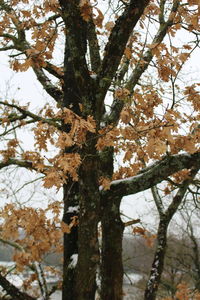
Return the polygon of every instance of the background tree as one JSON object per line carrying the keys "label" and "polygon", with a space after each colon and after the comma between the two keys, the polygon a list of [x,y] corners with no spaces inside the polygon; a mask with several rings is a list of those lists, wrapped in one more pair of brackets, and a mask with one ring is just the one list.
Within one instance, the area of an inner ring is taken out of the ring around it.
{"label": "background tree", "polygon": [[[94,299],[96,290],[96,276],[99,265],[101,276],[101,299],[122,299],[123,266],[122,261],[122,241],[124,226],[120,216],[120,204],[123,196],[140,192],[154,186],[180,170],[186,169],[187,179],[183,176],[180,190],[173,200],[178,203],[188,185],[199,169],[200,163],[200,154],[198,150],[199,136],[199,102],[198,81],[184,86],[179,81],[179,76],[189,58],[199,45],[199,0],[184,1],[178,0],[170,1],[162,0],[158,1],[138,0],[108,2],[110,7],[103,15],[100,1],[78,0],[42,1],[34,2],[26,0],[0,1],[1,20],[0,25],[1,51],[7,51],[10,58],[10,67],[17,72],[31,68],[45,91],[53,100],[53,105],[46,105],[38,112],[34,112],[27,106],[22,106],[15,100],[2,99],[0,102],[2,114],[1,119],[3,143],[1,155],[0,169],[15,165],[44,175],[43,181],[46,188],[63,188],[63,219],[61,226],[64,236],[63,299],[70,300]],[[11,226],[2,226],[2,234],[5,238],[9,235],[16,239],[16,224],[24,229],[28,237],[33,236],[39,251],[33,252],[29,239],[19,242],[25,244],[26,252],[22,256],[25,264],[41,259],[59,237],[58,218],[53,222],[47,220],[42,210],[37,210],[31,224],[38,224],[40,231],[30,231],[30,211],[24,207],[20,212],[11,213],[15,208],[7,206],[3,212],[5,223]],[[35,150],[23,150],[19,136],[15,135],[18,129],[32,126],[35,142]],[[122,153],[125,165],[114,171],[114,160],[116,155]],[[187,33],[188,39],[179,45],[175,44],[178,31]],[[0,284],[12,295],[18,295],[12,288],[8,288],[6,279],[0,276]],[[99,253],[98,234],[98,225],[100,221],[102,230],[102,245]],[[50,208],[57,216],[58,204],[54,202]],[[55,149],[55,156],[48,150],[51,143]],[[63,47],[62,56],[56,48]],[[19,294],[18,300],[26,296]],[[187,102],[187,113],[184,109]],[[169,214],[173,214],[170,207]]]}
{"label": "background tree", "polygon": [[[199,240],[197,231],[199,220],[199,216],[198,193],[199,188],[197,185],[196,189],[190,190],[187,196],[187,201],[180,211],[181,220],[180,224],[176,224],[177,230],[181,236],[180,243],[181,241],[181,249],[176,253],[175,249],[171,251],[169,249],[168,259],[167,259],[169,267],[173,268],[173,265],[179,274],[175,280],[178,280],[176,286],[183,281],[187,282],[190,288],[199,292]],[[174,249],[172,241],[170,248]],[[173,260],[174,264],[170,261]]]}
{"label": "background tree", "polygon": [[191,182],[191,179],[193,179],[197,173],[199,169],[193,169],[190,174],[189,179],[185,179],[181,184],[177,192],[173,198],[170,204],[165,208],[163,201],[159,193],[157,188],[155,186],[152,188],[152,192],[157,209],[159,213],[160,220],[157,232],[157,242],[156,249],[150,275],[145,292],[145,299],[155,299],[157,291],[161,278],[164,266],[164,260],[166,252],[167,244],[167,234],[168,226],[172,218],[177,211],[183,200],[187,191],[188,187]]}

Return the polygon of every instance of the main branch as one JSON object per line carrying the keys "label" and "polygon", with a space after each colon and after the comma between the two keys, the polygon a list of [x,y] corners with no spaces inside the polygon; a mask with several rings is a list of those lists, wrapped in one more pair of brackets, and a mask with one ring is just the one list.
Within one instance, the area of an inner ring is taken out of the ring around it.
{"label": "main branch", "polygon": [[[12,158],[10,158],[5,161],[0,161],[0,169],[2,169],[6,167],[14,165],[20,167],[24,168],[38,172],[37,168],[35,167],[34,166],[32,162],[30,161],[23,160]],[[40,169],[40,173],[44,173],[41,171]]]}
{"label": "main branch", "polygon": [[125,49],[126,45],[131,34],[135,26],[143,13],[145,8],[148,4],[150,0],[131,0],[130,3],[126,7],[123,13],[117,20],[112,30],[107,44],[105,48],[105,53],[104,57],[99,74],[99,94],[97,104],[97,109],[102,112],[103,103],[105,96],[113,78],[115,75],[118,68]]}
{"label": "main branch", "polygon": [[197,152],[193,154],[187,154],[187,153],[164,157],[161,161],[157,162],[150,166],[142,170],[138,175],[121,180],[116,180],[111,183],[110,190],[105,191],[101,190],[101,194],[103,199],[115,197],[119,197],[119,195],[122,197],[127,195],[134,194],[152,187],[161,182],[167,179],[167,177],[185,168],[189,169],[193,167],[200,167],[200,152]]}

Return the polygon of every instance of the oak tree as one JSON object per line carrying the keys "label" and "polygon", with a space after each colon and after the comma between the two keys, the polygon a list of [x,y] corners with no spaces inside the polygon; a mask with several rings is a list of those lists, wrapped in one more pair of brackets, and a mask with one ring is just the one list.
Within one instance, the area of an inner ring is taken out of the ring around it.
{"label": "oak tree", "polygon": [[[145,299],[155,299],[160,276],[162,271],[165,250],[167,225],[178,207],[188,187],[193,181],[200,167],[199,139],[200,98],[198,81],[194,80],[190,82],[190,75],[183,72],[187,67],[187,63],[199,46],[199,0],[123,0],[110,1],[76,0],[0,0],[0,50],[8,54],[11,69],[15,72],[25,72],[30,68],[34,71],[35,77],[51,100],[51,104],[45,105],[40,111],[34,112],[27,106],[20,105],[20,101],[9,99],[0,99],[1,118],[1,135],[3,142],[0,153],[1,157],[0,168],[8,168],[14,165],[42,175],[44,188],[63,189],[63,218],[59,227],[59,202],[51,203],[47,210],[53,211],[55,220],[48,219],[45,210],[29,208],[24,206],[18,209],[13,205],[7,205],[2,211],[1,237],[5,242],[11,237],[17,250],[15,257],[18,268],[40,262],[44,254],[54,247],[58,246],[61,232],[64,233],[63,251],[64,255],[63,268],[62,300],[94,300],[97,287],[97,272],[101,277],[100,296],[103,300],[122,299],[123,268],[122,257],[122,241],[124,226],[120,216],[120,205],[122,197],[152,188],[173,176],[178,177],[179,190],[167,210],[155,195],[156,204],[161,218],[158,236],[158,246],[145,295]],[[0,272],[0,284],[14,299],[31,299],[35,297],[18,290]],[[35,141],[35,150],[24,150],[16,132],[22,128],[29,130],[31,126]],[[116,155],[123,156],[121,166],[117,168],[115,162]],[[101,223],[102,241],[101,248],[98,241],[98,227]],[[19,239],[18,230],[19,226],[26,234],[23,239]],[[165,194],[172,192],[168,184],[165,188]],[[49,293],[42,291],[44,299],[48,299]],[[180,41],[179,34],[184,34],[184,42]],[[51,147],[55,148],[54,154],[50,151]]]}

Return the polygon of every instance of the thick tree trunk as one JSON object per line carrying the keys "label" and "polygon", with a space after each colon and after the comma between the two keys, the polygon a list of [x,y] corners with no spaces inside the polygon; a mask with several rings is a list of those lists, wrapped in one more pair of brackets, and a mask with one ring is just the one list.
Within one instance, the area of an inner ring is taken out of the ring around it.
{"label": "thick tree trunk", "polygon": [[[120,208],[121,197],[114,197],[111,195],[110,197],[106,197],[102,199],[101,204],[101,221],[102,231],[101,270],[101,299],[104,300],[122,300],[123,269],[122,256],[122,243],[124,226],[121,220],[119,206]],[[103,177],[112,178],[113,172],[113,160],[114,152],[112,147],[103,149],[105,150],[100,153],[101,169],[102,175]]]}
{"label": "thick tree trunk", "polygon": [[[74,290],[75,286],[75,270],[76,266],[73,263],[75,258],[78,253],[78,230],[77,226],[71,228],[71,233],[64,233],[64,248],[63,271],[63,287],[62,300],[75,300]],[[64,207],[63,222],[67,224],[71,223],[73,217],[78,216],[79,208],[79,186],[77,182],[70,182],[64,185]]]}
{"label": "thick tree trunk", "polygon": [[95,296],[96,288],[96,279],[97,267],[99,263],[99,254],[98,233],[98,229],[97,227],[99,219],[99,193],[98,170],[99,166],[98,159],[96,153],[94,140],[91,145],[88,145],[87,149],[83,149],[84,155],[80,172],[80,205],[79,224],[79,228],[78,235],[79,233],[78,254],[78,261],[76,273],[76,300],[94,300]]}
{"label": "thick tree trunk", "polygon": [[[83,84],[84,80],[88,80],[89,74],[85,68],[85,54],[87,46],[86,35],[86,24],[80,15],[78,7],[79,1],[72,1],[70,4],[69,1],[60,1],[64,13],[63,17],[66,23],[67,28],[70,27],[72,31],[71,33],[66,35],[64,62],[64,87],[63,85],[64,96],[62,104],[63,107],[71,108],[75,114],[81,115],[80,106],[84,98],[90,100],[93,98],[88,96],[89,84]],[[76,267],[75,263],[78,257],[78,227],[73,227],[70,234],[64,234],[64,255],[63,278],[63,287],[62,300],[78,300],[78,295],[76,291],[77,282],[76,273]],[[71,217],[78,216],[77,207],[80,203],[80,196],[81,194],[79,182],[73,182],[71,181],[64,185],[64,213],[63,220],[67,225],[72,221]],[[68,133],[71,129],[70,124],[63,124],[63,131]],[[79,46],[79,54],[76,53],[77,49],[73,43],[73,38],[77,39]],[[84,69],[83,81],[78,77],[83,72],[75,71],[80,69]],[[72,148],[65,151],[71,152],[78,151]],[[78,61],[81,56],[81,63]],[[82,222],[80,220],[80,226],[82,226]],[[69,14],[64,14],[69,11]],[[90,112],[91,116],[92,112]]]}
{"label": "thick tree trunk", "polygon": [[119,208],[121,199],[108,199],[104,204],[103,209],[102,224],[102,251],[101,272],[101,276],[102,280],[101,285],[101,300],[122,300],[123,296],[122,283],[123,285],[123,273],[122,250],[122,243],[124,227],[123,222],[121,221]]}

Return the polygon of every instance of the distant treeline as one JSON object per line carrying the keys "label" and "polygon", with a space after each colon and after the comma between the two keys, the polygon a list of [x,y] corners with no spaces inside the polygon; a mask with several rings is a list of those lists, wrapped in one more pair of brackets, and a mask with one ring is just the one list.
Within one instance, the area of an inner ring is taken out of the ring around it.
{"label": "distant treeline", "polygon": [[[152,248],[150,248],[146,245],[146,241],[141,237],[137,237],[133,235],[129,234],[131,235],[125,235],[123,242],[123,250],[124,266],[125,270],[133,269],[138,271],[144,268],[145,270],[147,269],[147,265],[150,267],[153,254]],[[14,251],[11,246],[5,245],[2,243],[0,243],[0,261],[13,261],[12,257],[14,253]],[[50,253],[44,257],[44,263],[48,265],[62,266],[62,258],[61,254],[54,253]]]}

